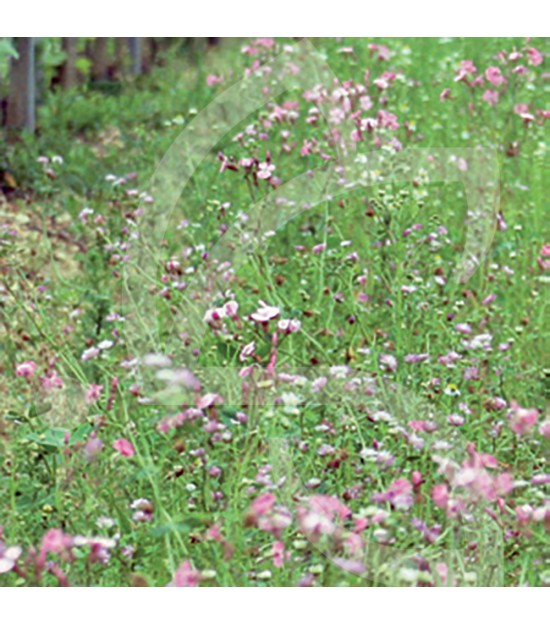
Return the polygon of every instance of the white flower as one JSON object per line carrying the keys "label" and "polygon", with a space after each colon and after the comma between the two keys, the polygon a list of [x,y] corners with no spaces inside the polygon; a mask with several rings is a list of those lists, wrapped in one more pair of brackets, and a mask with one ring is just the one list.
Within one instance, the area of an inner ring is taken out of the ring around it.
{"label": "white flower", "polygon": [[151,353],[144,356],[141,360],[142,364],[146,366],[155,367],[169,367],[172,362],[170,358],[164,355],[160,354]]}
{"label": "white flower", "polygon": [[82,361],[87,361],[92,359],[98,356],[100,352],[100,350],[96,347],[92,347],[88,349],[87,349],[82,353],[81,358]]}
{"label": "white flower", "polygon": [[271,306],[260,300],[260,306],[255,312],[250,315],[250,318],[254,321],[258,323],[265,323],[272,319],[276,318],[280,313],[279,307]]}
{"label": "white flower", "polygon": [[20,556],[22,552],[21,547],[17,546],[7,547],[5,550],[0,549],[0,574],[9,572],[13,569],[15,565],[17,560]]}

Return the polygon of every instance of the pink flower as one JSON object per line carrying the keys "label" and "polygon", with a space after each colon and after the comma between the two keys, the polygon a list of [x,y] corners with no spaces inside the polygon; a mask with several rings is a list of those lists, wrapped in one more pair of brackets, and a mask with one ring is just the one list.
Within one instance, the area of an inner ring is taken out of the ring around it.
{"label": "pink flower", "polygon": [[239,355],[239,360],[243,363],[246,359],[254,354],[256,349],[256,345],[254,341],[252,341],[252,342],[244,346],[241,351]]}
{"label": "pink flower", "polygon": [[550,419],[545,421],[540,425],[538,430],[539,434],[545,438],[550,438]]}
{"label": "pink flower", "polygon": [[537,262],[539,266],[543,271],[547,271],[550,270],[550,259],[548,259],[548,255],[544,253],[546,246],[543,249],[543,251],[541,256],[537,258]]}
{"label": "pink flower", "polygon": [[276,168],[276,166],[270,163],[266,162],[261,162],[263,163],[259,163],[258,168],[257,177],[261,179],[267,179],[271,178],[273,172]]}
{"label": "pink flower", "polygon": [[537,49],[533,47],[528,49],[529,62],[534,66],[537,66],[543,63],[544,59],[544,57],[542,53]]}
{"label": "pink flower", "polygon": [[496,477],[494,481],[494,486],[498,495],[505,495],[512,491],[514,487],[514,482],[513,477],[509,472],[504,472]]}
{"label": "pink flower", "polygon": [[404,360],[405,362],[409,364],[420,363],[425,361],[429,359],[429,354],[427,353],[423,353],[421,354],[409,354],[405,355]]}
{"label": "pink flower", "polygon": [[65,554],[73,547],[73,538],[69,535],[64,533],[61,529],[53,528],[46,532],[42,539],[40,551],[37,560],[38,566],[43,567],[45,564],[46,558],[49,553]]}
{"label": "pink flower", "polygon": [[223,82],[223,77],[221,76],[216,75],[212,74],[208,74],[206,81],[207,86],[215,86],[215,85]]}
{"label": "pink flower", "polygon": [[540,252],[540,257],[536,259],[540,267],[544,271],[550,270],[550,244],[545,244],[542,248]]}
{"label": "pink flower", "polygon": [[62,388],[64,384],[62,380],[54,370],[47,376],[40,378],[41,383],[44,390],[51,390],[55,388]]}
{"label": "pink flower", "polygon": [[22,550],[19,546],[6,547],[0,539],[0,574],[6,573],[12,570],[15,566],[19,557],[21,556]]}
{"label": "pink flower", "polygon": [[372,99],[368,96],[361,96],[359,100],[360,106],[362,110],[366,111],[371,109],[373,105]]}
{"label": "pink flower", "polygon": [[200,580],[200,573],[194,568],[189,560],[186,560],[181,563],[175,574],[173,579],[169,586],[176,587],[198,587]]}
{"label": "pink flower", "polygon": [[223,309],[226,315],[233,319],[237,318],[239,306],[237,302],[233,300],[227,302],[223,305]]}
{"label": "pink flower", "polygon": [[219,322],[227,316],[225,308],[221,307],[220,308],[208,309],[203,317],[203,321],[204,321],[213,327],[216,327],[220,325]]}
{"label": "pink flower", "polygon": [[264,302],[260,300],[260,306],[255,312],[250,315],[250,318],[254,321],[258,323],[266,323],[271,320],[279,316],[280,312],[279,308],[274,306],[270,306]]}
{"label": "pink flower", "polygon": [[520,525],[524,525],[528,523],[532,519],[533,513],[533,509],[531,505],[525,504],[526,505],[518,506],[515,509],[516,515],[516,519]]}
{"label": "pink flower", "polygon": [[275,496],[271,493],[264,493],[266,494],[259,495],[252,503],[249,509],[250,513],[257,517],[269,514],[272,510],[276,502]]}
{"label": "pink flower", "polygon": [[478,453],[473,445],[469,444],[467,447],[469,458],[464,462],[462,468],[452,477],[452,486],[466,489],[471,500],[476,501],[483,500],[494,501],[500,496],[508,493],[514,488],[514,482],[512,476],[508,473],[503,473],[493,477],[485,468],[496,468],[498,464],[495,457],[490,454]]}
{"label": "pink flower", "polygon": [[297,320],[291,319],[281,319],[278,323],[278,328],[286,334],[290,334],[299,331],[301,327],[301,322]]}
{"label": "pink flower", "polygon": [[101,451],[103,447],[103,443],[101,439],[97,437],[96,432],[91,432],[90,436],[83,449],[83,453],[85,458],[88,462],[93,462],[97,457]]}
{"label": "pink flower", "polygon": [[482,300],[482,304],[485,306],[487,306],[489,305],[496,300],[497,297],[496,294],[490,294]]}
{"label": "pink flower", "polygon": [[468,162],[463,158],[459,158],[457,161],[457,166],[460,171],[467,171],[468,169]]}
{"label": "pink flower", "polygon": [[435,566],[436,573],[437,573],[441,581],[441,585],[446,585],[448,573],[448,567],[446,563],[437,563]]}
{"label": "pink flower", "polygon": [[144,523],[149,522],[154,519],[154,509],[153,505],[151,501],[145,498],[138,498],[131,503],[130,506],[131,509],[135,510],[134,514],[132,515],[132,519],[136,522]]}
{"label": "pink flower", "polygon": [[373,52],[376,52],[378,60],[388,60],[390,57],[390,49],[383,45],[373,43],[368,45],[368,49]]}
{"label": "pink flower", "polygon": [[33,377],[36,371],[37,365],[34,361],[24,361],[16,366],[15,372],[17,377],[23,377],[29,379]]}
{"label": "pink flower", "polygon": [[300,155],[303,157],[307,156],[311,153],[314,146],[313,142],[308,140],[304,140],[302,147],[300,151]]}
{"label": "pink flower", "polygon": [[519,103],[514,106],[514,113],[521,117],[527,125],[535,120],[535,116],[529,112],[529,108],[527,104],[523,103]]}
{"label": "pink flower", "polygon": [[400,478],[391,483],[387,491],[373,495],[372,500],[377,503],[388,502],[396,509],[407,510],[412,506],[413,500],[413,487],[407,478]]}
{"label": "pink flower", "polygon": [[290,513],[284,506],[276,505],[276,501],[275,496],[271,493],[267,493],[257,497],[252,503],[246,515],[245,522],[245,526],[254,526],[263,531],[270,533],[278,538],[281,534],[292,522],[292,517]]}
{"label": "pink flower", "polygon": [[223,403],[223,399],[220,395],[213,393],[207,393],[198,400],[197,405],[197,409],[201,410],[212,407],[216,404],[220,404]]}
{"label": "pink flower", "polygon": [[104,387],[102,385],[90,384],[87,389],[85,393],[85,399],[86,403],[90,404],[95,402],[100,397]]}
{"label": "pink flower", "polygon": [[527,113],[529,109],[528,105],[524,103],[519,103],[514,106],[514,111],[517,115],[521,115]]}
{"label": "pink flower", "polygon": [[455,413],[450,415],[449,415],[447,419],[448,423],[454,426],[460,427],[460,426],[464,425],[465,421],[465,418],[461,415]]}
{"label": "pink flower", "polygon": [[444,484],[439,484],[434,486],[432,492],[432,500],[436,506],[442,508],[446,508],[449,500],[449,491],[448,487]]}
{"label": "pink flower", "polygon": [[364,563],[358,560],[355,560],[338,557],[336,557],[331,560],[336,566],[349,573],[356,575],[363,575],[366,571],[366,567]]}
{"label": "pink flower", "polygon": [[449,88],[445,88],[441,93],[439,97],[440,101],[442,102],[446,100],[451,99],[452,95],[451,94],[451,89]]}
{"label": "pink flower", "polygon": [[96,347],[92,347],[85,350],[84,351],[81,356],[81,360],[83,361],[87,361],[93,359],[99,355],[100,354],[100,350]]}
{"label": "pink flower", "polygon": [[135,453],[135,450],[131,442],[123,438],[115,440],[112,447],[122,455],[126,457],[134,457]]}
{"label": "pink flower", "polygon": [[390,372],[395,372],[398,366],[397,359],[393,355],[389,354],[381,354],[379,360],[381,368],[383,368]]}
{"label": "pink flower", "polygon": [[351,515],[351,510],[339,501],[336,497],[325,495],[314,495],[307,499],[304,506],[299,507],[297,512],[300,531],[312,542],[316,542],[320,539],[322,535],[331,536],[337,536],[341,533],[340,522]]}
{"label": "pink flower", "polygon": [[491,66],[485,70],[485,75],[488,81],[493,85],[498,86],[504,83],[505,79],[501,72],[500,68],[495,66]]}
{"label": "pink flower", "polygon": [[474,74],[477,72],[477,68],[471,60],[463,60],[457,73],[455,77],[455,83],[466,79],[469,74]]}
{"label": "pink flower", "polygon": [[284,543],[281,541],[277,541],[273,543],[272,550],[273,563],[276,568],[280,568],[284,566],[284,561],[289,559],[290,555],[289,553],[285,551]]}
{"label": "pink flower", "polygon": [[474,61],[468,60],[464,60],[461,62],[461,66],[460,68],[467,73],[473,73],[477,72],[477,68],[473,62]]}
{"label": "pink flower", "polygon": [[490,105],[493,106],[497,104],[499,100],[499,95],[497,91],[491,90],[486,90],[481,98]]}
{"label": "pink flower", "polygon": [[400,125],[397,121],[397,116],[387,111],[383,110],[379,110],[378,115],[378,120],[381,126],[393,130],[398,129]]}
{"label": "pink flower", "polygon": [[529,433],[536,423],[539,415],[538,410],[534,409],[528,409],[520,407],[516,402],[511,402],[511,409],[508,416],[509,418],[509,423],[511,430],[520,436]]}

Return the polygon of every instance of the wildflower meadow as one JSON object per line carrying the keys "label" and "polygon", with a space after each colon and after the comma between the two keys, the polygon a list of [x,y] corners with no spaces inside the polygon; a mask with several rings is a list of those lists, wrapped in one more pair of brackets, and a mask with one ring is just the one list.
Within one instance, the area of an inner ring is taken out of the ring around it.
{"label": "wildflower meadow", "polygon": [[[541,38],[262,38],[134,39],[128,52],[117,38],[43,39],[31,43],[37,69],[33,126],[14,127],[5,113],[0,142],[0,586],[272,586],[549,586],[550,510],[547,293],[550,265],[548,152],[548,40]],[[0,97],[10,112],[10,77],[24,57],[16,37],[0,39]]]}

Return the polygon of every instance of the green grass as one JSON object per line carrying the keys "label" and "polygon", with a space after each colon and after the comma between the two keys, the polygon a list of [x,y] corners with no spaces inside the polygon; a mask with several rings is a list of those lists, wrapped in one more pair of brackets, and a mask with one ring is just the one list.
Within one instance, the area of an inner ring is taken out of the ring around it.
{"label": "green grass", "polygon": [[[462,585],[548,585],[550,577],[548,558],[548,443],[538,428],[547,417],[547,277],[538,261],[548,240],[546,127],[541,116],[548,94],[541,81],[546,63],[531,67],[521,80],[495,54],[525,48],[523,39],[384,40],[393,56],[379,61],[369,48],[370,39],[312,41],[341,83],[365,84],[365,70],[370,70],[371,117],[381,108],[397,115],[400,128],[379,133],[385,143],[395,136],[405,149],[492,149],[498,158],[501,191],[499,208],[508,229],[497,229],[477,272],[464,284],[453,277],[465,242],[466,194],[459,182],[402,181],[357,186],[301,212],[258,246],[241,253],[245,223],[232,229],[236,247],[229,255],[219,234],[259,203],[261,233],[285,213],[284,204],[268,204],[268,183],[220,168],[217,152],[236,159],[271,156],[284,198],[291,180],[313,169],[317,180],[335,164],[336,149],[322,116],[315,125],[305,122],[312,104],[293,88],[275,101],[298,101],[300,117],[266,126],[270,106],[247,116],[218,141],[184,187],[173,212],[162,222],[166,207],[125,191],[151,192],[151,178],[161,158],[211,100],[240,78],[254,59],[240,52],[245,42],[228,40],[199,60],[170,55],[164,66],[115,90],[47,94],[39,110],[37,135],[0,149],[17,186],[0,205],[2,277],[2,410],[0,414],[0,542],[24,548],[16,569],[0,576],[0,585],[58,584],[52,572],[37,577],[34,552],[50,528],[61,528],[66,535],[114,537],[108,562],[95,561],[88,546],[71,545],[50,555],[74,585],[166,585],[184,559],[202,573],[201,585],[296,585],[302,580],[318,585],[439,585],[441,564],[448,566],[447,583]],[[511,473],[515,488],[497,498],[480,496],[473,486],[459,486],[441,466],[476,458],[471,445],[481,454],[493,454],[498,464],[476,474],[480,481]],[[261,300],[280,309],[280,317],[301,321],[300,331],[278,339],[276,373],[301,374],[305,380],[282,381],[269,374],[274,320],[268,331],[248,318]],[[319,540],[303,527],[309,496],[330,495],[347,504],[352,514]],[[453,81],[463,59],[472,59],[480,71],[498,64],[509,80],[494,108],[481,99],[484,90]],[[294,518],[276,537],[248,513],[254,498],[271,491]],[[155,377],[155,367],[127,364],[150,353],[170,356],[169,372],[187,366],[201,381],[200,391],[178,386]],[[157,425],[217,391],[224,402],[203,412],[219,429],[206,432],[201,417],[162,433]],[[411,480],[414,470],[423,477],[406,505],[371,499],[402,477]],[[432,486],[445,482],[465,505],[461,515],[447,514],[432,501]],[[538,424],[522,437],[510,429],[511,403],[538,410]],[[209,328],[202,315],[232,299],[239,303],[239,317]],[[377,147],[367,130],[357,152],[378,152],[390,167],[392,150]],[[153,518],[136,521],[132,501],[149,499]],[[490,350],[468,348],[463,341],[488,332],[492,337]],[[381,93],[371,82],[386,70],[398,74],[389,89]],[[275,566],[270,549],[280,539],[290,554],[282,567]],[[14,375],[18,363],[35,360],[38,372],[30,380]],[[136,455],[124,458],[111,445],[120,437],[132,442]],[[49,177],[37,157],[58,155],[64,159]],[[39,379],[55,370],[65,386],[46,391]],[[107,340],[114,342],[97,357],[82,361],[84,350]],[[512,110],[521,101],[537,116],[528,126]],[[104,386],[96,403],[85,403],[83,394],[91,383]],[[337,557],[365,564],[361,574],[345,572]],[[517,519],[518,506],[530,506],[536,517],[523,525]],[[257,360],[240,361],[242,347],[255,341]],[[323,375],[331,380],[321,393],[312,392],[310,382]],[[382,354],[398,359],[395,372],[379,365]],[[452,350],[462,356],[450,367],[437,360]],[[345,381],[334,379],[333,365],[351,368]],[[406,364],[406,355],[429,353],[427,362]],[[206,532],[217,523],[224,541],[209,540]],[[224,75],[223,85],[206,86],[209,73]],[[310,156],[299,156],[305,139],[317,144]],[[309,202],[305,177],[297,187],[297,197]],[[237,377],[241,366],[258,365],[249,378]],[[104,177],[136,175],[117,187]],[[426,539],[412,519],[420,519],[432,532]],[[459,413],[466,421],[452,427],[446,417]],[[450,86],[454,98],[440,103],[439,93]],[[471,324],[468,337],[454,329],[457,323]],[[428,431],[413,433],[414,422],[428,422]],[[86,206],[94,211],[85,224],[78,217]],[[222,277],[216,259],[232,261]],[[175,257],[181,266],[170,273],[165,264]],[[288,59],[300,66],[305,60],[288,50]],[[512,142],[519,143],[519,154],[507,156]],[[505,399],[506,407],[495,409],[495,398]],[[98,438],[104,445],[94,454],[91,448]],[[529,43],[546,53],[542,40]],[[402,236],[415,223],[424,227]]]}

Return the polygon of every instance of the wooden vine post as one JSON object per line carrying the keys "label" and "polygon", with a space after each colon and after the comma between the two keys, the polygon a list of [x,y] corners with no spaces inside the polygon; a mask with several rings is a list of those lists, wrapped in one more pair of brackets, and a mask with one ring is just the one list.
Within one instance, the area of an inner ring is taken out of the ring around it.
{"label": "wooden vine post", "polygon": [[35,65],[35,38],[16,38],[15,42],[18,58],[11,58],[10,67],[9,94],[7,103],[6,122],[7,129],[18,130],[26,129],[30,132],[35,132],[36,121],[35,112],[36,88]]}
{"label": "wooden vine post", "polygon": [[139,76],[142,72],[142,43],[141,38],[137,37],[128,37],[128,45],[130,53],[132,64],[131,68],[133,76]]}
{"label": "wooden vine post", "polygon": [[66,57],[61,68],[60,79],[60,83],[63,89],[66,90],[74,87],[77,83],[77,71],[76,67],[78,38],[62,38],[62,48],[66,55]]}

